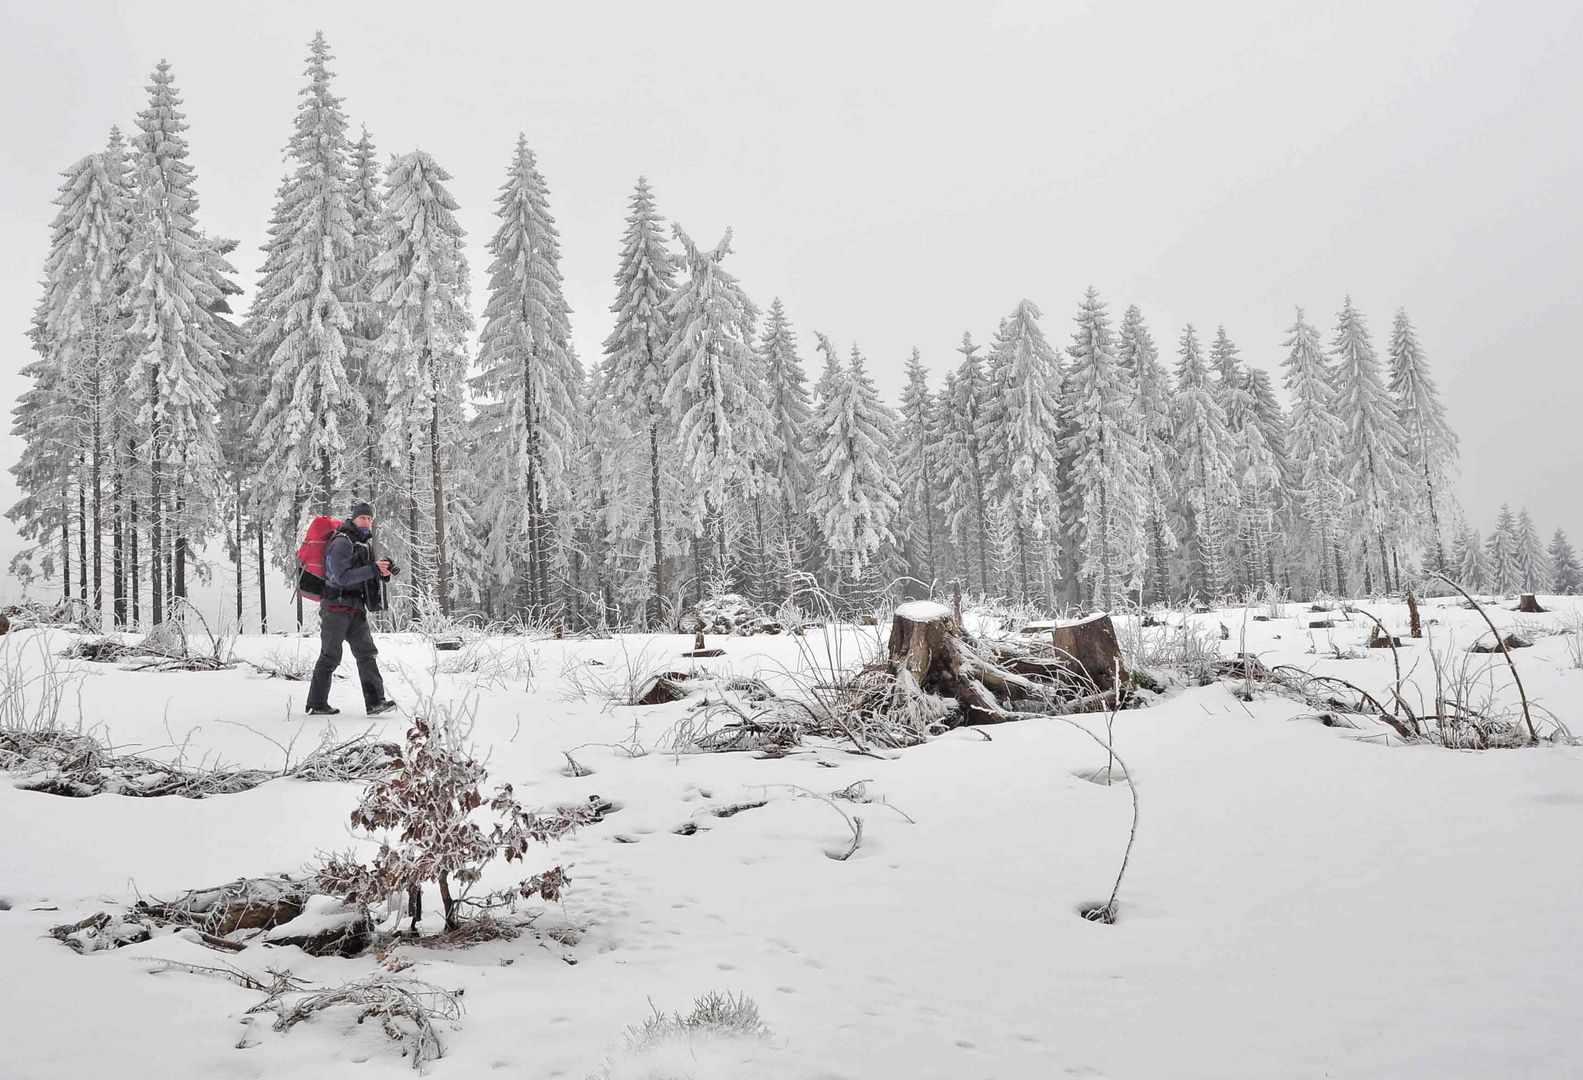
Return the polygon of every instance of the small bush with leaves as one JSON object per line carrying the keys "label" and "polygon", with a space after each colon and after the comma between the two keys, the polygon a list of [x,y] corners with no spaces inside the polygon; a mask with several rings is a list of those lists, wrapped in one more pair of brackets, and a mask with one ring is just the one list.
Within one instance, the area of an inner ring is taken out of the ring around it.
{"label": "small bush with leaves", "polygon": [[[530,846],[551,842],[591,819],[591,810],[566,810],[545,814],[523,809],[509,785],[501,786],[487,806],[496,819],[487,830],[474,816],[486,804],[482,789],[488,773],[464,743],[462,726],[447,708],[430,708],[431,716],[415,718],[395,773],[370,784],[350,818],[354,828],[386,837],[372,863],[364,865],[347,856],[332,857],[316,875],[319,888],[346,901],[368,905],[430,882],[438,884],[447,932],[459,929],[470,889],[480,881],[484,867],[498,856],[509,862],[524,860]],[[514,898],[556,900],[568,882],[562,866],[527,877],[511,891]]]}

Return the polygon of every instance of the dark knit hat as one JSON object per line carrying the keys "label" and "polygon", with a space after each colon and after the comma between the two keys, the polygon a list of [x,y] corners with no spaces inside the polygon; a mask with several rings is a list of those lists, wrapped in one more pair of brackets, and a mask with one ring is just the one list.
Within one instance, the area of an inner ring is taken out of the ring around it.
{"label": "dark knit hat", "polygon": [[372,517],[374,513],[372,505],[365,501],[360,501],[354,504],[348,520],[354,520],[359,517],[366,515]]}

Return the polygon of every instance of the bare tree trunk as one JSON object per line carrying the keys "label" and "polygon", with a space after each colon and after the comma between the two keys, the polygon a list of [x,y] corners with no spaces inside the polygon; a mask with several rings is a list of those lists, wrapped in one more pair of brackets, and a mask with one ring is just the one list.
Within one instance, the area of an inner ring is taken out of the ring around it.
{"label": "bare tree trunk", "polygon": [[85,484],[81,481],[81,474],[84,470],[85,463],[79,454],[79,480],[77,485],[78,505],[78,542],[79,598],[86,609],[89,599],[88,560],[88,545],[87,538],[88,524],[87,493]]}
{"label": "bare tree trunk", "polygon": [[245,554],[243,530],[241,485],[240,470],[233,474],[234,522],[234,536],[236,556],[235,571],[235,605],[238,633],[241,632],[244,604],[244,566]]}
{"label": "bare tree trunk", "polygon": [[[130,580],[131,624],[134,628],[141,624],[140,600],[141,565],[139,554],[139,523],[138,502],[135,481],[130,495],[127,532],[128,536],[128,569]],[[128,450],[128,461],[136,460],[129,445]]]}
{"label": "bare tree trunk", "polygon": [[113,623],[116,628],[124,628],[127,622],[126,574],[125,559],[125,527],[123,497],[123,466],[117,441],[113,463],[111,516],[112,522],[112,589]]}
{"label": "bare tree trunk", "polygon": [[95,614],[102,618],[104,602],[103,593],[103,456],[101,413],[101,389],[97,371],[94,378],[91,465],[92,487],[93,555],[93,580],[92,601]]}
{"label": "bare tree trunk", "polygon": [[667,618],[665,603],[666,593],[663,542],[660,465],[658,449],[658,420],[651,417],[649,428],[649,437],[651,456],[651,522],[655,592],[655,623],[661,627],[666,626]]}
{"label": "bare tree trunk", "polygon": [[442,615],[450,616],[449,588],[446,549],[443,471],[441,460],[437,373],[430,364],[431,390],[435,404],[431,406],[430,436],[432,488],[434,508],[438,599]]}
{"label": "bare tree trunk", "polygon": [[1015,532],[1019,558],[1020,570],[1020,601],[1026,603],[1030,595],[1030,578],[1027,554],[1026,531],[1021,510],[1019,508],[1016,518],[1016,528]]}
{"label": "bare tree trunk", "polygon": [[185,515],[186,499],[184,494],[177,494],[174,511],[177,534],[174,541],[173,560],[174,564],[173,595],[183,599],[187,598],[186,579],[186,566],[188,550],[188,543],[185,533]]}
{"label": "bare tree trunk", "polygon": [[[156,625],[164,620],[164,598],[165,580],[163,576],[164,548],[162,470],[161,458],[163,453],[161,424],[156,411],[152,429],[151,450],[150,506],[151,530],[150,543],[151,553],[151,607],[152,623]],[[155,391],[157,407],[157,384]]]}
{"label": "bare tree trunk", "polygon": [[60,544],[61,550],[63,600],[71,601],[71,550],[70,537],[69,490],[66,482],[63,478],[60,494],[61,522]]}
{"label": "bare tree trunk", "polygon": [[753,577],[754,603],[761,608],[767,605],[769,597],[769,575],[767,571],[762,498],[760,493],[756,492],[753,496],[753,503],[755,523],[755,571]]}
{"label": "bare tree trunk", "polygon": [[257,544],[256,551],[259,588],[260,622],[260,633],[268,633],[267,610],[267,585],[264,528],[263,521],[258,521],[255,527]]}
{"label": "bare tree trunk", "polygon": [[[409,445],[408,456],[408,481],[407,485],[408,507],[408,535],[409,553],[415,565],[417,561],[419,509],[417,499],[417,476],[416,453]],[[414,612],[417,599],[417,590],[413,588],[410,604]]]}

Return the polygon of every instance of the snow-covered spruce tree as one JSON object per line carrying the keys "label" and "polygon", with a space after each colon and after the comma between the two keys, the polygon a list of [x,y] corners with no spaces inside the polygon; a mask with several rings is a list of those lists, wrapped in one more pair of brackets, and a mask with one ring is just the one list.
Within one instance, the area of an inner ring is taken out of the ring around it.
{"label": "snow-covered spruce tree", "polygon": [[345,337],[347,347],[346,372],[363,403],[361,429],[347,434],[350,456],[356,458],[357,491],[371,497],[376,506],[389,503],[388,470],[381,467],[379,444],[384,412],[384,392],[374,379],[377,368],[374,355],[382,329],[380,306],[371,299],[373,280],[369,270],[379,251],[384,175],[371,137],[365,127],[358,142],[352,145],[346,205],[352,221],[352,246],[350,273],[342,305],[352,319],[352,330]]}
{"label": "snow-covered spruce tree", "polygon": [[13,406],[12,436],[23,446],[18,460],[9,467],[21,496],[5,513],[27,545],[13,556],[8,569],[13,578],[27,586],[39,575],[48,580],[60,571],[63,599],[71,599],[70,486],[72,472],[71,433],[73,422],[59,367],[47,335],[48,285],[44,297],[36,307],[28,336],[39,357],[21,368],[20,375],[30,381]]}
{"label": "snow-covered spruce tree", "polygon": [[1524,508],[1518,515],[1515,533],[1515,555],[1519,578],[1517,586],[1522,592],[1542,592],[1549,583],[1551,576],[1551,568],[1546,550],[1528,510]]}
{"label": "snow-covered spruce tree", "polygon": [[695,536],[703,540],[706,530],[713,532],[714,553],[704,575],[717,588],[730,588],[733,578],[725,518],[728,497],[753,495],[764,479],[753,467],[769,453],[775,438],[762,394],[758,361],[752,345],[756,309],[721,263],[730,250],[730,230],[713,249],[700,249],[679,227],[674,231],[685,252],[688,276],[669,298],[666,315],[672,331],[665,347],[669,373],[662,403],[676,419],[676,438],[682,466],[691,481],[694,495],[691,516]]}
{"label": "snow-covered spruce tree", "polygon": [[818,334],[818,347],[825,357],[824,371],[817,388],[815,483],[809,508],[833,561],[840,594],[862,602],[873,598],[853,595],[853,586],[864,581],[865,572],[895,543],[893,528],[901,493],[887,455],[893,441],[894,416],[880,400],[857,347],[853,347],[848,367],[842,368],[827,337]]}
{"label": "snow-covered spruce tree", "polygon": [[1145,565],[1146,456],[1136,421],[1131,415],[1133,392],[1126,372],[1117,358],[1105,305],[1091,286],[1079,308],[1071,347],[1070,389],[1074,406],[1074,426],[1069,435],[1073,450],[1073,484],[1080,531],[1081,573],[1090,583],[1095,602],[1109,609],[1119,605],[1141,577]]}
{"label": "snow-covered spruce tree", "polygon": [[1127,373],[1133,393],[1132,413],[1144,459],[1143,515],[1147,548],[1144,590],[1149,603],[1163,603],[1170,597],[1169,553],[1177,548],[1177,538],[1171,523],[1170,509],[1176,497],[1172,468],[1175,457],[1170,402],[1172,391],[1169,375],[1158,361],[1158,352],[1139,308],[1132,304],[1124,314],[1118,333],[1117,359]]}
{"label": "snow-covered spruce tree", "polygon": [[1342,555],[1342,538],[1349,493],[1342,476],[1341,446],[1345,430],[1335,411],[1332,378],[1316,328],[1307,322],[1300,307],[1286,343],[1289,353],[1282,363],[1285,388],[1291,402],[1289,447],[1301,517],[1308,527],[1319,590],[1345,594],[1347,582]]}
{"label": "snow-covered spruce tree", "polygon": [[125,385],[126,329],[121,300],[127,281],[126,255],[128,218],[124,188],[111,172],[122,167],[108,151],[85,157],[67,170],[55,203],[60,209],[53,223],[50,250],[45,265],[46,295],[40,310],[43,320],[40,339],[58,380],[53,393],[64,464],[71,466],[78,505],[79,593],[95,614],[103,612],[103,552],[105,475],[115,446],[117,406]]}
{"label": "snow-covered spruce tree", "polygon": [[666,306],[675,287],[676,266],[664,240],[664,218],[657,212],[646,178],[639,177],[630,205],[616,276],[617,295],[612,307],[617,323],[604,343],[607,400],[626,425],[646,435],[650,548],[649,563],[653,578],[653,605],[649,615],[650,625],[664,625],[669,619],[663,515],[661,437],[673,431],[673,420],[664,401],[667,378],[667,345],[671,332]]}
{"label": "snow-covered spruce tree", "polygon": [[[1225,415],[1235,504],[1229,517],[1226,544],[1228,576],[1233,587],[1244,589],[1257,584],[1263,560],[1252,555],[1250,540],[1258,534],[1259,505],[1268,501],[1257,498],[1250,509],[1243,479],[1248,470],[1249,447],[1243,430],[1254,421],[1255,404],[1247,386],[1246,374],[1239,360],[1239,351],[1221,324],[1211,347],[1211,364],[1218,376],[1213,383],[1213,389]],[[1253,443],[1262,449],[1262,441],[1256,431]],[[1257,465],[1262,466],[1267,463],[1261,459]]]}
{"label": "snow-covered spruce tree", "polygon": [[1185,552],[1183,580],[1188,592],[1219,597],[1229,585],[1229,567],[1224,549],[1236,495],[1231,474],[1233,465],[1226,419],[1209,379],[1194,329],[1189,323],[1180,339],[1176,374],[1177,392],[1172,404],[1176,453],[1176,486]]}
{"label": "snow-covered spruce tree", "polygon": [[795,589],[794,576],[806,559],[806,504],[812,481],[811,449],[813,408],[802,361],[798,355],[796,337],[779,298],[772,300],[758,346],[760,365],[764,374],[769,414],[779,452],[762,466],[769,477],[772,520],[768,541],[774,578],[773,585],[782,597],[790,597]]}
{"label": "snow-covered spruce tree", "polygon": [[1502,504],[1495,528],[1485,543],[1484,549],[1488,566],[1486,585],[1492,592],[1503,594],[1513,592],[1520,586],[1522,574],[1518,559],[1516,520],[1508,507]]}
{"label": "snow-covered spruce tree", "polygon": [[[232,270],[196,226],[197,202],[184,132],[187,128],[167,62],[160,61],[149,86],[149,104],[138,116],[139,133],[135,139],[137,200],[131,250],[134,283],[127,296],[132,328],[141,348],[132,365],[131,392],[138,405],[138,425],[146,435],[144,458],[149,462],[150,564],[152,571],[152,615],[156,624],[164,618],[167,596],[184,596],[187,551],[217,525],[211,508],[218,501],[220,459],[218,413],[225,375],[223,354],[225,329],[216,319]],[[171,543],[169,580],[164,572],[167,542]]]}
{"label": "snow-covered spruce tree", "polygon": [[907,380],[902,393],[895,432],[896,440],[892,454],[901,497],[896,530],[901,543],[906,574],[926,584],[925,595],[934,590],[941,569],[939,543],[943,527],[938,509],[941,499],[936,400],[929,386],[918,348],[912,348],[905,370]]}
{"label": "snow-covered spruce tree", "polygon": [[1042,312],[1025,298],[1002,323],[997,334],[994,358],[993,396],[986,406],[984,420],[994,450],[992,500],[1003,504],[1008,512],[1017,574],[1017,595],[1025,601],[1040,595],[1047,606],[1053,604],[1055,576],[1051,536],[1059,517],[1055,479],[1061,373],[1060,360],[1037,324]]}
{"label": "snow-covered spruce tree", "polygon": [[[1399,532],[1405,516],[1401,502],[1409,490],[1405,438],[1390,397],[1365,322],[1348,295],[1338,316],[1337,332],[1331,346],[1335,361],[1335,410],[1345,429],[1342,444],[1346,483],[1351,493],[1349,511],[1352,527],[1358,531],[1357,542],[1364,575],[1364,591],[1371,594],[1376,582],[1386,591],[1396,587],[1398,558],[1390,539]],[[1368,553],[1371,544],[1378,559],[1377,573]]]}
{"label": "snow-covered spruce tree", "polygon": [[110,469],[111,589],[114,624],[119,628],[136,624],[137,578],[135,507],[138,476],[136,406],[129,392],[131,366],[140,346],[129,328],[128,306],[132,284],[132,243],[137,199],[126,144],[118,127],[112,127],[102,157],[107,181],[112,189],[119,223],[115,234],[121,248],[115,256],[118,268],[116,287],[119,323],[126,331],[114,343],[115,352],[106,378],[113,389],[107,414]]}
{"label": "snow-covered spruce tree", "polygon": [[939,406],[942,415],[941,472],[946,494],[943,509],[950,537],[961,555],[959,571],[965,586],[971,588],[975,564],[980,594],[989,594],[988,539],[989,488],[991,480],[988,456],[983,447],[984,421],[989,391],[988,380],[970,334],[965,332],[958,351],[964,358],[948,381]]}
{"label": "snow-covered spruce tree", "polygon": [[1414,500],[1414,513],[1408,518],[1423,539],[1430,569],[1444,569],[1447,560],[1441,523],[1458,452],[1458,441],[1447,420],[1436,384],[1429,373],[1426,357],[1405,310],[1398,309],[1394,320],[1389,353],[1389,389],[1394,399],[1397,418],[1404,434]]}
{"label": "snow-covered spruce tree", "polygon": [[330,52],[322,34],[316,34],[310,46],[304,87],[285,154],[291,171],[279,189],[256,294],[245,325],[248,366],[259,374],[264,397],[257,402],[249,433],[257,454],[251,488],[258,509],[274,524],[283,551],[292,549],[305,512],[334,513],[338,488],[344,495],[348,469],[347,432],[363,427],[365,403],[348,371],[348,339],[354,327],[345,303],[355,275],[353,224],[349,204],[350,165],[346,118],[331,88]]}
{"label": "snow-covered spruce tree", "polygon": [[[404,538],[415,585],[448,616],[451,604],[447,561],[445,467],[448,452],[459,444],[466,358],[466,336],[470,329],[468,269],[462,242],[465,234],[455,217],[457,203],[443,185],[451,176],[426,153],[418,149],[394,160],[389,166],[381,226],[381,250],[371,266],[373,301],[381,305],[384,328],[377,346],[375,377],[384,384],[386,410],[381,449],[388,464],[405,471],[408,489]],[[427,457],[432,547],[420,541],[418,495],[419,453]],[[433,559],[419,563],[419,553]]]}
{"label": "snow-covered spruce tree", "polygon": [[1583,569],[1577,554],[1565,533],[1559,527],[1553,535],[1548,550],[1551,573],[1550,589],[1556,594],[1569,595],[1583,591]]}
{"label": "snow-covered spruce tree", "polygon": [[1476,530],[1468,530],[1460,544],[1462,551],[1458,567],[1458,577],[1462,586],[1472,592],[1497,591],[1495,583],[1495,571],[1490,560],[1488,550]]}
{"label": "snow-covered spruce tree", "polygon": [[550,581],[550,521],[570,501],[573,461],[579,442],[578,401],[583,376],[570,348],[569,307],[563,295],[558,232],[548,206],[548,189],[524,136],[520,136],[497,203],[500,224],[491,240],[490,290],[479,345],[479,373],[473,380],[481,415],[492,414],[493,437],[486,451],[493,478],[483,511],[489,522],[491,569],[499,582],[522,581],[518,605],[543,610],[553,602]]}

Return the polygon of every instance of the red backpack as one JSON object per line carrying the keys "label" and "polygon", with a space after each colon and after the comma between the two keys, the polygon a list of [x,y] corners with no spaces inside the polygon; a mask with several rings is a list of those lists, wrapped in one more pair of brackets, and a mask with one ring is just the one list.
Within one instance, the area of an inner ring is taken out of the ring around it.
{"label": "red backpack", "polygon": [[321,602],[326,583],[324,562],[327,545],[342,523],[339,519],[323,516],[316,516],[310,522],[305,537],[296,554],[298,569],[297,593],[304,598],[314,602]]}

